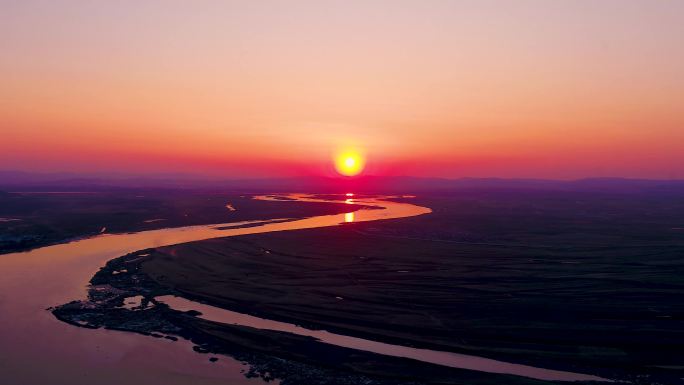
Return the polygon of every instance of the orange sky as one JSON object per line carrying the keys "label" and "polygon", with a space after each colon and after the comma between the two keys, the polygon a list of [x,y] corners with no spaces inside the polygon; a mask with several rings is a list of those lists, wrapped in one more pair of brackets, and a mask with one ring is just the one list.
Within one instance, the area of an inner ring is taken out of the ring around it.
{"label": "orange sky", "polygon": [[226,176],[325,175],[332,171],[331,156],[339,146],[359,146],[367,155],[367,173],[385,175],[574,178],[597,176],[684,178],[684,2],[678,1],[243,1],[3,1],[0,18],[0,170],[140,173],[183,172]]}

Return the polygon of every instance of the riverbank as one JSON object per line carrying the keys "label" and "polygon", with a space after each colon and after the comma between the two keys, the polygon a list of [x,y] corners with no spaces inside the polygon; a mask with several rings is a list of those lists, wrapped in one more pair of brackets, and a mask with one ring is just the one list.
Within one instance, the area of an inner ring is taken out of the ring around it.
{"label": "riverbank", "polygon": [[209,305],[270,319],[372,340],[475,355],[539,367],[584,373],[636,383],[671,384],[681,382],[682,317],[680,304],[682,262],[680,256],[684,246],[680,235],[670,230],[679,220],[680,200],[671,201],[606,195],[549,193],[531,197],[529,192],[517,194],[429,197],[408,200],[434,208],[433,214],[392,221],[370,222],[334,227],[216,239],[156,249],[141,267],[148,276],[183,297]]}
{"label": "riverbank", "polygon": [[[286,227],[289,222],[274,221],[266,217],[259,228],[254,221],[243,221],[142,231],[134,233],[104,234],[68,243],[58,244],[0,256],[0,268],[4,277],[0,280],[0,366],[3,384],[14,385],[36,384],[71,385],[88,385],[94,383],[102,385],[143,385],[155,382],[162,382],[169,385],[186,385],[190,381],[196,385],[215,385],[224,384],[245,385],[262,383],[262,379],[245,377],[243,373],[247,368],[240,362],[228,357],[212,362],[192,351],[192,345],[184,340],[172,341],[168,339],[144,338],[137,334],[101,329],[96,330],[78,327],[56,320],[53,314],[45,309],[83,297],[89,281],[95,272],[110,259],[144,249],[242,233],[253,233]],[[343,212],[355,210],[357,206],[332,203],[319,205],[313,204],[309,208],[332,207]],[[297,211],[299,202],[274,202],[287,210]],[[319,216],[338,223],[344,218],[344,214]],[[247,201],[257,206],[262,203],[271,208],[270,202],[257,202],[246,196]],[[229,210],[224,207],[210,209],[221,214]],[[290,222],[302,221],[311,223],[310,219],[296,219]]]}
{"label": "riverbank", "polygon": [[138,333],[150,337],[174,341],[185,339],[195,344],[194,350],[199,353],[206,354],[208,360],[220,360],[217,354],[229,356],[249,364],[246,377],[259,377],[266,380],[277,379],[284,385],[294,384],[311,385],[323,384],[344,385],[362,383],[372,385],[407,384],[498,384],[541,385],[549,382],[515,376],[488,374],[433,365],[409,359],[404,359],[339,347],[319,342],[312,338],[299,336],[294,334],[208,321],[198,317],[199,313],[192,311],[177,311],[156,299],[160,297],[182,294],[152,279],[143,271],[142,266],[156,250],[150,249],[133,253],[110,261],[92,278],[87,300],[76,301],[51,309],[56,318],[79,327],[95,329],[100,328]]}
{"label": "riverbank", "polygon": [[75,192],[24,192],[0,194],[0,254],[23,251],[56,244],[72,242],[103,234],[117,234],[196,225],[280,218],[301,218],[322,215],[329,215],[355,211],[361,207],[354,205],[346,206],[335,203],[315,202],[254,201],[250,195],[234,193],[215,193],[188,191],[151,190]]}

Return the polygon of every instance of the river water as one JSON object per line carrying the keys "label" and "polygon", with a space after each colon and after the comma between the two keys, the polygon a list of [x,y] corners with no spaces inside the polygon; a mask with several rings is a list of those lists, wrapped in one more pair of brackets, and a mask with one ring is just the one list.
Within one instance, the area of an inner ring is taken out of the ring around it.
{"label": "river water", "polygon": [[[3,384],[130,384],[226,384],[256,384],[262,380],[245,378],[241,372],[247,368],[241,363],[223,355],[217,363],[208,362],[207,356],[194,353],[189,343],[183,341],[175,342],[122,332],[79,328],[56,320],[47,308],[85,297],[88,282],[95,272],[109,260],[138,250],[219,237],[334,226],[349,222],[359,222],[416,216],[432,212],[429,208],[377,198],[348,198],[343,204],[357,203],[375,207],[345,214],[327,215],[288,221],[276,220],[254,221],[174,228],[125,234],[103,235],[69,243],[40,248],[27,252],[0,255],[0,370]],[[166,298],[170,305],[186,310],[200,310],[207,319],[312,336],[324,342],[388,355],[411,358],[446,366],[498,373],[506,373],[535,378],[571,381],[586,380],[604,380],[599,377],[514,364],[472,356],[393,345],[320,331],[312,331],[292,325],[245,315],[176,298]],[[308,202],[332,202],[326,199],[299,194],[289,194],[286,199]],[[283,196],[266,195],[254,197],[261,200],[283,199]]]}

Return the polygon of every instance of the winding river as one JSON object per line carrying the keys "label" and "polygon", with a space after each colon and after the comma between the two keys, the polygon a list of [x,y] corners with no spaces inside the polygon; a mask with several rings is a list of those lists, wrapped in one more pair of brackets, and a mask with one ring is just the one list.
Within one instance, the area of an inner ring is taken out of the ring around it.
{"label": "winding river", "polygon": [[[107,234],[69,243],[45,247],[26,252],[0,255],[0,371],[4,384],[148,384],[153,383],[176,384],[225,384],[229,379],[231,384],[261,383],[260,379],[248,379],[243,376],[244,365],[225,356],[214,364],[190,349],[190,342],[175,342],[146,337],[132,333],[79,328],[61,322],[54,318],[47,308],[84,297],[88,282],[95,272],[109,260],[139,250],[212,238],[340,225],[346,222],[358,222],[407,217],[430,213],[430,208],[378,198],[347,199],[343,202],[299,194],[285,196],[256,196],[261,200],[287,199],[306,202],[325,202],[356,203],[374,207],[346,214],[326,215],[288,221],[278,220],[253,221],[184,227],[113,235]],[[493,360],[474,356],[394,345],[321,331],[313,331],[290,324],[268,320],[192,302],[182,298],[159,298],[179,310],[199,310],[206,319],[315,337],[326,343],[393,356],[410,358],[445,366],[497,373],[505,373],[546,380],[575,381],[587,380],[608,381],[597,376],[545,369]]]}

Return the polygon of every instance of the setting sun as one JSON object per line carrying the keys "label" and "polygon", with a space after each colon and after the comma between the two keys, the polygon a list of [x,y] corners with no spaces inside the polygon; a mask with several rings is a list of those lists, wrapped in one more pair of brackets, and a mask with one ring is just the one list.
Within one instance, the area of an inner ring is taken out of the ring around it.
{"label": "setting sun", "polygon": [[684,384],[684,291],[684,0],[575,0],[173,1],[0,0],[0,378],[5,385],[56,384],[194,385],[349,384],[596,384]]}
{"label": "setting sun", "polygon": [[335,167],[338,173],[345,176],[353,176],[357,175],[363,171],[365,165],[365,161],[363,156],[357,152],[353,151],[347,151],[343,152],[336,156],[335,161]]}

